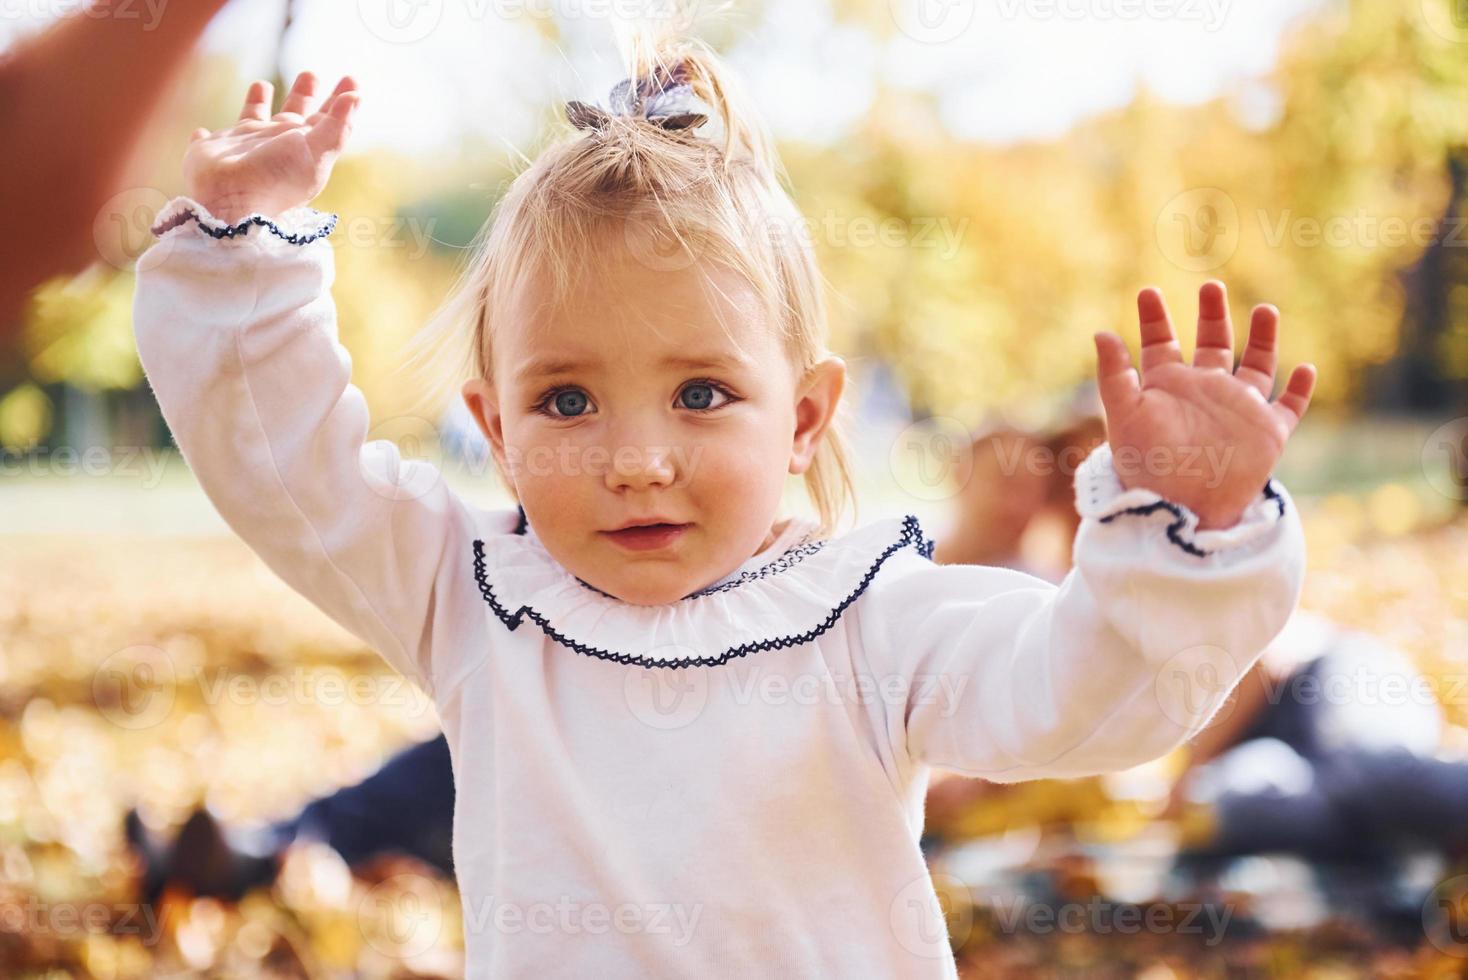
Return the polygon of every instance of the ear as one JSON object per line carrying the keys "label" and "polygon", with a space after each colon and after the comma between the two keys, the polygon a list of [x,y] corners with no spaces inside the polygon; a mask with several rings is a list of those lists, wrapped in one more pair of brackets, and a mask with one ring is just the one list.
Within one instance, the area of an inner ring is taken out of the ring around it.
{"label": "ear", "polygon": [[798,388],[795,409],[795,426],[789,472],[795,475],[803,474],[812,464],[822,436],[834,419],[846,381],[845,363],[841,358],[831,355],[818,362],[807,371]]}
{"label": "ear", "polygon": [[488,442],[500,471],[508,481],[510,472],[507,466],[502,427],[502,418],[499,410],[497,392],[492,382],[481,376],[467,380],[462,388],[462,396],[472,416]]}

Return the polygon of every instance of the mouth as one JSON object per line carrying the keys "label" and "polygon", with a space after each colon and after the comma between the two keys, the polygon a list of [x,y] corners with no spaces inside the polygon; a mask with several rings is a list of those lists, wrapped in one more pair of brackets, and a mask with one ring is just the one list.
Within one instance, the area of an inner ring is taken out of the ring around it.
{"label": "mouth", "polygon": [[620,546],[629,550],[638,551],[654,550],[670,546],[692,527],[692,524],[654,523],[626,527],[613,531],[603,531],[599,533]]}

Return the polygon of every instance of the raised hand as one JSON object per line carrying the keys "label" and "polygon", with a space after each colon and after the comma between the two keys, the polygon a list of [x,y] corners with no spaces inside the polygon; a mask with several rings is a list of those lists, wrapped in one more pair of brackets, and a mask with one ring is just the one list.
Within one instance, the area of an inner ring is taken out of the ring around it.
{"label": "raised hand", "polygon": [[1199,514],[1199,530],[1232,526],[1262,491],[1292,433],[1307,409],[1317,376],[1312,364],[1296,366],[1280,398],[1271,402],[1276,370],[1279,310],[1262,304],[1253,310],[1248,341],[1238,368],[1234,368],[1232,330],[1223,283],[1211,280],[1200,288],[1197,340],[1192,366],[1185,364],[1161,293],[1153,287],[1141,291],[1138,300],[1142,345],[1140,379],[1122,337],[1110,331],[1097,332],[1098,380],[1114,462],[1123,486],[1147,488]]}
{"label": "raised hand", "polygon": [[238,122],[229,128],[212,132],[201,127],[192,133],[182,166],[187,194],[219,218],[233,223],[255,211],[269,216],[311,202],[325,186],[333,164],[351,133],[353,114],[360,100],[354,79],[345,75],[325,102],[316,109],[318,80],[309,71],[299,74],[279,113],[269,115],[273,86],[260,80],[250,84]]}

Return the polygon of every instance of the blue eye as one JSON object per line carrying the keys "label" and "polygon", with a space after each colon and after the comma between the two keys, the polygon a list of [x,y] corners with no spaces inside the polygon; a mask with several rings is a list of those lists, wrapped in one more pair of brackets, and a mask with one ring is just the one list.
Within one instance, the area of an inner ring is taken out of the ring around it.
{"label": "blue eye", "polygon": [[714,393],[711,386],[703,383],[696,383],[682,389],[683,404],[690,409],[701,410],[707,409],[712,402]]}
{"label": "blue eye", "polygon": [[[679,397],[681,403],[684,407],[694,411],[711,411],[728,403],[732,398],[727,391],[720,386],[710,382],[692,382],[681,390]],[[723,395],[727,399],[724,403],[712,404],[715,393]]]}
{"label": "blue eye", "polygon": [[[575,418],[584,413],[589,404],[589,400],[583,391],[573,388],[563,388],[548,393],[537,406],[537,410],[553,418],[560,417]],[[554,404],[556,412],[547,411],[547,406]]]}
{"label": "blue eye", "polygon": [[562,391],[555,396],[554,401],[557,409],[563,414],[571,416],[578,415],[586,408],[588,402],[584,393],[576,390]]}

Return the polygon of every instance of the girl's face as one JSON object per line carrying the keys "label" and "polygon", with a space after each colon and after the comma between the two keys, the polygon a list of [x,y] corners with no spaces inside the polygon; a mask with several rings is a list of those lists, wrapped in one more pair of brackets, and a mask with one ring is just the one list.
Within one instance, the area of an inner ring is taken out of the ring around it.
{"label": "girl's face", "polygon": [[[550,554],[582,580],[625,601],[646,605],[671,602],[720,579],[769,542],[788,474],[805,473],[838,403],[846,375],[842,360],[830,356],[799,379],[752,286],[728,270],[701,262],[673,271],[650,268],[621,248],[602,271],[579,282],[559,308],[548,306],[533,285],[513,296],[494,336],[493,379],[471,379],[463,395],[515,490],[532,527]],[[633,532],[618,529],[653,522],[673,526]]]}

